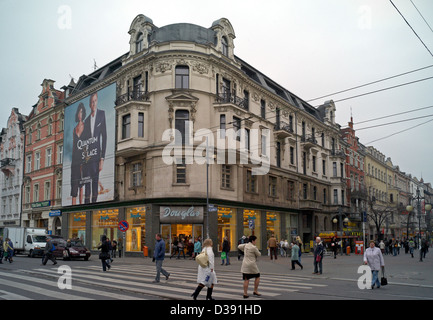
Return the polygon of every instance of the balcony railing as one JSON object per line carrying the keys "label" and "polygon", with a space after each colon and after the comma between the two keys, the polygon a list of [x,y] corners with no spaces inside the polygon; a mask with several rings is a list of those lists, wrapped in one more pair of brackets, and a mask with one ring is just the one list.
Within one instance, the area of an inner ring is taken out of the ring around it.
{"label": "balcony railing", "polygon": [[149,99],[149,92],[145,91],[132,91],[125,94],[118,96],[115,103],[116,105],[117,106],[118,106],[130,101],[148,101]]}
{"label": "balcony railing", "polygon": [[11,166],[15,166],[15,159],[9,158],[5,158],[1,160],[0,161],[0,168]]}
{"label": "balcony railing", "polygon": [[242,98],[236,96],[228,93],[220,93],[220,94],[216,96],[215,103],[220,104],[232,104],[236,105],[236,106],[248,111],[249,109],[249,103],[248,99]]}

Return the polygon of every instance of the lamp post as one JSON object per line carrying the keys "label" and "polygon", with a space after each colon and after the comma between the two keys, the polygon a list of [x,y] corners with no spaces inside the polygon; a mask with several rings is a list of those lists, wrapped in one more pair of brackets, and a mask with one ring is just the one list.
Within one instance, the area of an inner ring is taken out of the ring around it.
{"label": "lamp post", "polygon": [[[342,211],[340,207],[339,209],[339,219],[335,218],[332,220],[334,224],[337,224],[338,221],[340,221],[341,239],[341,255],[343,255],[343,226]],[[350,220],[346,217],[344,220],[345,223],[347,224],[349,221]]]}
{"label": "lamp post", "polygon": [[[419,187],[417,187],[416,194],[416,196],[411,198],[410,200],[416,200],[417,202],[417,215],[419,224],[418,237],[418,245],[420,252],[420,261],[423,261],[422,257],[421,246],[421,201],[425,199],[424,197],[421,197]],[[407,205],[406,209],[409,213],[413,211],[414,207],[411,205]],[[431,206],[432,205],[428,204],[425,207],[426,212],[431,210]]]}

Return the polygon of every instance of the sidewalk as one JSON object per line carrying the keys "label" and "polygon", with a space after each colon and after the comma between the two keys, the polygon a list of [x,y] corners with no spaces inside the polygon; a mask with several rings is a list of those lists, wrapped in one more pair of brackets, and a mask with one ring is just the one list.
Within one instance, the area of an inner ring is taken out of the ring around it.
{"label": "sidewalk", "polygon": [[[357,273],[359,266],[363,265],[363,256],[352,254],[348,256],[344,255],[338,255],[336,260],[330,256],[325,256],[323,263],[323,275],[313,275],[313,254],[303,254],[301,259],[304,269],[302,270],[296,265],[296,270],[292,271],[290,258],[284,257],[280,257],[276,260],[270,260],[270,256],[261,256],[258,260],[258,265],[259,269],[262,274],[286,274],[291,276],[310,277],[326,280],[356,281],[361,274]],[[411,286],[433,287],[433,252],[428,253],[423,262],[419,262],[419,251],[415,251],[415,258],[411,258],[410,254],[401,253],[398,256],[384,255],[386,275],[389,283]],[[215,272],[227,272],[238,273],[241,278],[241,273],[240,273],[242,262],[237,260],[237,256],[230,258],[230,266],[222,266],[220,258],[215,257]],[[186,259],[166,258],[163,265],[167,267],[190,268],[197,269],[197,263],[193,260]],[[127,258],[115,259],[115,263],[124,264],[134,264],[153,265],[152,258],[138,257],[125,257]]]}

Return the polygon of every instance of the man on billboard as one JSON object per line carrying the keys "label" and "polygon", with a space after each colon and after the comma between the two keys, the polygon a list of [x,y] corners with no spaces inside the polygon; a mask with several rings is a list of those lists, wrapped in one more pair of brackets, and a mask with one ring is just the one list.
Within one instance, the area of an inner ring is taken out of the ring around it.
{"label": "man on billboard", "polygon": [[93,93],[90,98],[90,106],[91,112],[84,122],[85,137],[87,137],[87,150],[85,156],[83,168],[84,174],[85,196],[85,203],[87,204],[91,202],[96,204],[98,196],[99,173],[103,168],[107,142],[106,122],[105,113],[103,110],[98,109],[98,93]]}

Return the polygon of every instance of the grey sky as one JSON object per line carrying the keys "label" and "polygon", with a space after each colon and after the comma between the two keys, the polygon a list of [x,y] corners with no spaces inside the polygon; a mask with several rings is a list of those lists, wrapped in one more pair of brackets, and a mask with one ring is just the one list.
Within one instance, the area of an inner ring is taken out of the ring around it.
{"label": "grey sky", "polygon": [[[70,82],[69,74],[76,79],[93,71],[93,58],[100,67],[129,51],[129,28],[132,21],[139,13],[151,18],[157,27],[185,21],[209,28],[214,20],[224,17],[230,20],[236,33],[235,54],[290,91],[307,100],[369,82],[433,64],[433,59],[388,0],[349,1],[345,0],[275,0],[263,1],[221,0],[217,2],[189,0],[181,1],[172,0],[148,1],[130,0],[122,1],[44,0],[32,1],[0,0],[0,38],[2,46],[0,57],[2,62],[0,82],[1,105],[0,126],[4,128],[12,107],[18,107],[21,113],[28,114],[37,100],[44,77],[54,79],[56,89]],[[370,119],[433,105],[433,79],[398,88],[337,103],[337,121],[344,127],[350,119],[351,108],[355,123]],[[432,122],[372,144],[405,172],[433,183],[433,165]],[[313,101],[312,105],[318,105],[329,99],[337,100],[399,84],[433,76],[433,67],[422,71],[345,93]],[[396,5],[433,53],[433,34],[409,0],[392,0]],[[359,131],[357,135],[364,144],[430,120],[426,118],[393,125]],[[377,124],[433,114],[432,108],[404,115],[358,125],[354,129]],[[433,2],[429,0],[412,0],[429,23],[433,28]]]}

